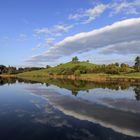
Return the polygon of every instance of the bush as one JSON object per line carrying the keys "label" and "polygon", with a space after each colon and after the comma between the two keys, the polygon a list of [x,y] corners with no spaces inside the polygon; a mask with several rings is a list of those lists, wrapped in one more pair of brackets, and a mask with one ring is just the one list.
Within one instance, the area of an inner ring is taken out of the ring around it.
{"label": "bush", "polygon": [[109,64],[106,68],[106,73],[109,74],[119,74],[119,67],[114,64]]}
{"label": "bush", "polygon": [[80,76],[81,75],[80,70],[76,70],[74,73],[74,76]]}

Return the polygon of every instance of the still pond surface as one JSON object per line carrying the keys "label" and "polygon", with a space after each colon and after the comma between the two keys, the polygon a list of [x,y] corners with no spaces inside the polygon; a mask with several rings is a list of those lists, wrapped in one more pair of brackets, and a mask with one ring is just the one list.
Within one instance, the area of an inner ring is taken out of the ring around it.
{"label": "still pond surface", "polygon": [[140,140],[140,83],[135,84],[125,83],[106,83],[102,84],[89,82],[79,81],[51,80],[46,83],[40,83],[28,81],[19,80],[15,79],[4,79],[0,78],[0,139],[3,140],[71,140]]}

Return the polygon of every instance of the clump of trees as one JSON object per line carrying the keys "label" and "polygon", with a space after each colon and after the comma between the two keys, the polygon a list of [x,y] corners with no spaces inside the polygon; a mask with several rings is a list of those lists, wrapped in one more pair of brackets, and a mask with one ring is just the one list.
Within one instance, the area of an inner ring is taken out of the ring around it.
{"label": "clump of trees", "polygon": [[29,71],[38,70],[43,69],[45,68],[39,67],[29,67],[21,68],[23,67],[17,68],[12,66],[8,66],[8,67],[4,65],[0,65],[0,74],[15,74]]}
{"label": "clump of trees", "polygon": [[31,71],[44,69],[44,67],[29,67],[21,68],[21,67],[17,69],[17,73],[19,73]]}
{"label": "clump of trees", "polygon": [[119,74],[120,70],[120,68],[118,64],[117,65],[115,64],[110,64],[106,66],[105,72],[108,74]]}
{"label": "clump of trees", "polygon": [[3,73],[10,74],[15,74],[17,70],[16,67],[9,66],[7,67],[3,65],[0,65],[0,74],[5,74]]}

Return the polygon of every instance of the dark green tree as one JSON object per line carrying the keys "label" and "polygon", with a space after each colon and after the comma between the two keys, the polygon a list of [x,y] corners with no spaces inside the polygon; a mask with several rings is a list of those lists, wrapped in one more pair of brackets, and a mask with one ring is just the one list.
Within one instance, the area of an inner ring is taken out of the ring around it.
{"label": "dark green tree", "polygon": [[7,67],[3,65],[0,65],[0,74],[7,73]]}
{"label": "dark green tree", "polygon": [[107,65],[106,69],[106,73],[109,74],[119,74],[119,69],[121,69],[117,66],[115,65],[117,64],[110,64],[108,65]]}
{"label": "dark green tree", "polygon": [[135,66],[134,66],[136,71],[140,72],[140,56],[137,56],[135,60]]}
{"label": "dark green tree", "polygon": [[117,62],[114,64],[119,67],[119,63]]}
{"label": "dark green tree", "polygon": [[51,66],[50,65],[46,65],[46,69],[50,68]]}
{"label": "dark green tree", "polygon": [[129,70],[129,65],[124,63],[123,62],[120,66],[120,71],[123,72],[128,72]]}
{"label": "dark green tree", "polygon": [[78,60],[79,60],[77,56],[76,56],[72,58],[73,63],[74,62],[78,62]]}

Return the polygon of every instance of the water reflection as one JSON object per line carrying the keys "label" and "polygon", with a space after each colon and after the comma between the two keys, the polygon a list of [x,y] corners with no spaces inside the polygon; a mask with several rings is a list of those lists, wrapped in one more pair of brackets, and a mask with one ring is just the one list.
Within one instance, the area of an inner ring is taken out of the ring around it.
{"label": "water reflection", "polygon": [[[140,96],[140,85],[137,83],[97,83],[81,81],[59,80],[50,79],[44,84],[36,84],[39,82],[28,81],[20,79],[10,78],[0,78],[0,85],[5,85],[0,87],[1,94],[0,95],[0,135],[5,139],[11,139],[11,137],[15,139],[28,139],[32,140],[39,139],[58,139],[65,140],[69,139],[71,140],[75,139],[96,140],[106,140],[110,139],[117,140],[119,139],[124,140],[136,140],[140,139],[140,127],[138,124],[140,120],[140,102],[138,101]],[[66,95],[71,92],[73,94],[69,96]],[[131,94],[136,98],[129,97]]]}
{"label": "water reflection", "polygon": [[[100,88],[103,89],[109,89],[117,91],[122,90],[127,90],[131,87],[135,87],[133,89],[135,93],[135,96],[136,100],[140,100],[140,83],[124,82],[126,83],[116,82],[106,82],[102,83],[96,82],[90,82],[77,80],[77,81],[72,80],[54,79],[48,79],[46,83],[45,83],[48,88],[50,85],[54,85],[60,88],[63,88],[68,90],[71,91],[71,94],[77,96],[80,91],[84,91],[88,93],[90,91],[88,90]],[[0,77],[0,85],[11,84],[13,84],[17,82],[19,83],[23,83],[23,82],[28,84],[29,83],[33,84],[40,83],[40,82],[30,80],[26,80],[18,78],[4,78]],[[42,84],[44,84],[43,82]]]}
{"label": "water reflection", "polygon": [[5,77],[0,77],[0,85],[11,84],[15,84],[16,82],[21,83],[25,82],[23,83],[28,83],[35,84],[33,83],[38,83],[40,82],[36,82],[31,80],[24,80],[19,78],[13,77],[7,77],[3,78]]}
{"label": "water reflection", "polygon": [[137,86],[134,88],[136,100],[140,100],[140,86]]}
{"label": "water reflection", "polygon": [[77,96],[80,91],[86,91],[88,94],[89,90],[94,89],[100,88],[103,89],[109,89],[117,91],[122,90],[127,90],[131,87],[134,87],[134,89],[136,96],[136,100],[140,100],[139,96],[140,96],[139,94],[140,90],[139,91],[140,87],[140,83],[131,83],[127,82],[123,83],[119,82],[106,82],[102,83],[96,82],[78,81],[79,80],[75,81],[71,80],[53,79],[51,79],[46,83],[47,87],[52,84],[58,86],[59,88],[63,88],[71,91],[71,94]]}
{"label": "water reflection", "polygon": [[4,78],[0,77],[0,85],[11,84],[17,83],[16,82],[16,78]]}

